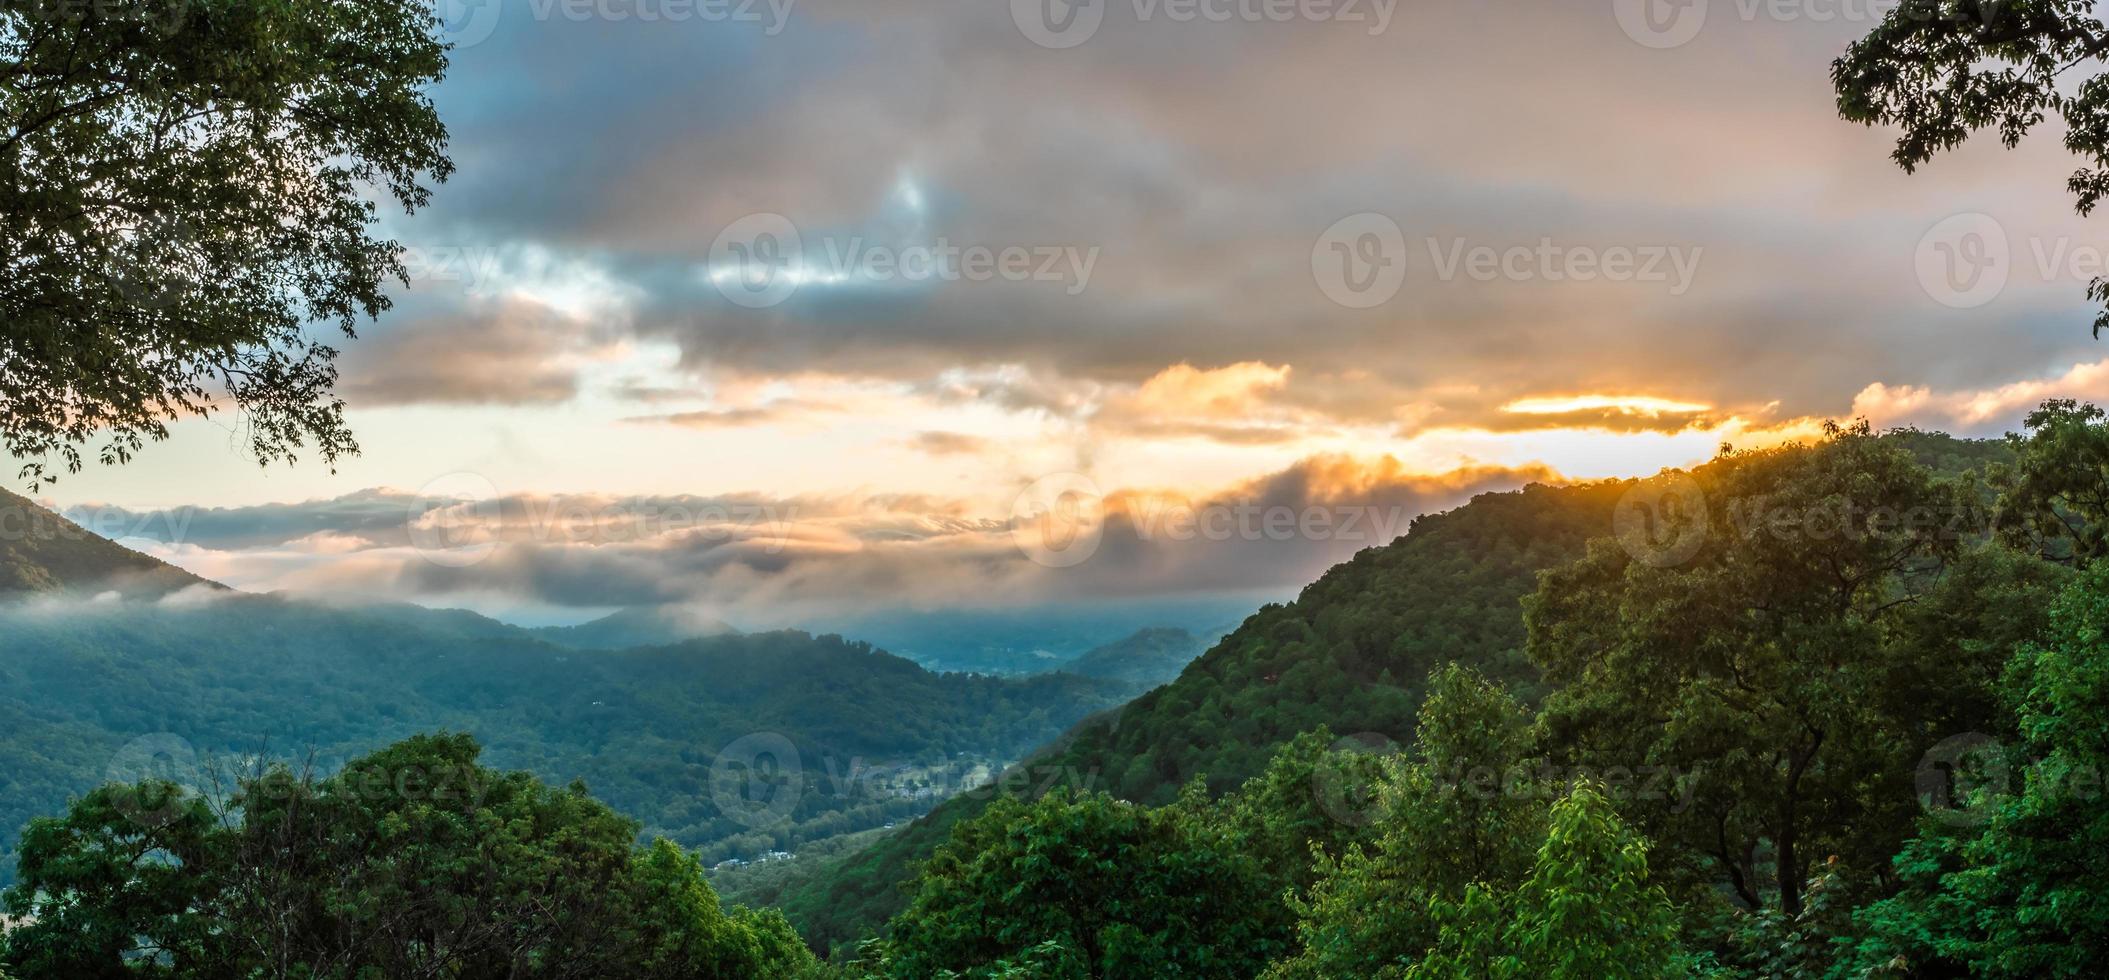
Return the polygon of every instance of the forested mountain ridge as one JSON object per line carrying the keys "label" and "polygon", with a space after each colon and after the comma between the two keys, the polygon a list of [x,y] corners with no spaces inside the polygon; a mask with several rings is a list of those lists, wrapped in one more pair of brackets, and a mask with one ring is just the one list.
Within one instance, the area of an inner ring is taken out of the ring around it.
{"label": "forested mountain ridge", "polygon": [[[1263,771],[1276,750],[1301,733],[1323,728],[1365,744],[1409,743],[1429,678],[1448,663],[1463,665],[1499,682],[1529,704],[1545,694],[1538,671],[1526,658],[1522,601],[1537,589],[1541,574],[1583,557],[1590,540],[1614,535],[1614,508],[1642,481],[1616,480],[1485,494],[1454,510],[1422,517],[1397,541],[1365,550],[1312,583],[1291,603],[1264,607],[1200,657],[1173,682],[1115,710],[1088,720],[1028,763],[1035,772],[1141,804],[1169,805],[1187,781],[1201,777],[1213,794],[1227,793]],[[996,793],[951,801],[783,895],[779,903],[810,941],[824,949],[871,934],[904,905],[900,884],[949,837],[954,826],[983,812]],[[2014,458],[2007,443],[1906,430],[1881,437],[1945,478]]]}
{"label": "forested mountain ridge", "polygon": [[94,595],[110,591],[128,595],[158,596],[194,586],[218,588],[215,584],[169,564],[118,545],[37,504],[8,490],[0,490],[0,598],[30,594],[58,594]]}
{"label": "forested mountain ridge", "polygon": [[[2098,793],[2109,701],[2109,416],[2093,406],[2051,400],[2002,448],[1914,432],[1830,424],[1810,442],[1751,450],[1641,480],[1488,497],[1421,526],[1392,555],[1537,495],[1610,519],[1517,602],[1525,670],[1498,643],[1450,643],[1475,660],[1400,679],[1358,622],[1382,628],[1442,621],[1422,611],[1384,624],[1379,609],[1414,608],[1364,554],[1287,607],[1266,609],[1174,683],[1031,763],[1063,777],[952,802],[783,904],[857,976],[1738,977],[2097,976],[2109,928],[2098,856],[2109,836]],[[1364,687],[1418,689],[1409,736],[1312,727],[1225,793],[1217,775],[1237,753],[1200,739],[1222,721],[1209,706],[1267,704],[1284,677],[1264,646],[1304,643],[1308,657],[1338,673],[1360,655],[1380,662],[1347,680]],[[1209,676],[1244,680],[1146,722],[1134,744],[1128,717]],[[1504,553],[1501,534],[1431,567],[1469,567]]]}
{"label": "forested mountain ridge", "polygon": [[[1525,656],[1521,601],[1538,587],[1540,574],[1579,558],[1591,540],[1615,536],[1614,509],[1642,480],[1614,480],[1481,495],[1460,508],[1416,519],[1406,535],[1385,546],[1366,549],[1307,587],[1293,603],[1265,607],[1207,652],[1175,683],[1139,698],[1099,724],[1085,725],[1062,753],[1062,764],[1100,771],[1103,788],[1136,802],[1167,803],[1186,780],[1203,775],[1213,792],[1226,792],[1263,770],[1274,748],[1315,728],[1407,741],[1428,677],[1450,662],[1473,668],[1532,703],[1544,693],[1537,670]],[[1882,436],[1943,478],[2012,457],[2005,442],[1902,430]]]}
{"label": "forested mountain ridge", "polygon": [[[1588,540],[1610,533],[1613,508],[1630,482],[1562,487],[1534,485],[1518,491],[1482,495],[1461,508],[1416,519],[1407,535],[1331,569],[1293,602],[1264,607],[1195,661],[1173,682],[1087,722],[1028,764],[1036,770],[1140,803],[1169,803],[1185,780],[1199,774],[1219,793],[1258,773],[1277,747],[1304,731],[1325,727],[1339,733],[1372,733],[1398,741],[1409,739],[1425,678],[1450,660],[1470,664],[1528,690],[1536,674],[1522,658],[1521,599],[1534,589],[1539,572],[1580,556]],[[993,796],[956,799],[783,897],[780,904],[809,940],[824,949],[871,933],[903,906],[900,883],[947,838],[955,824],[986,809]]]}

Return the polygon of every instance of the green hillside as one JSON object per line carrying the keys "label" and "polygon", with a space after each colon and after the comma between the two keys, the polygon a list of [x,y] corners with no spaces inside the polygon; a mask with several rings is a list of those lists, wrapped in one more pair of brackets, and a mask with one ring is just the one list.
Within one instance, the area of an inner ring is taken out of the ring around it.
{"label": "green hillside", "polygon": [[[1538,572],[1580,557],[1588,540],[1611,533],[1612,509],[1629,484],[1610,482],[1574,487],[1532,486],[1517,492],[1483,495],[1462,508],[1417,520],[1405,537],[1335,567],[1289,604],[1264,607],[1190,666],[1179,678],[1120,709],[1091,720],[1029,764],[1034,776],[1052,775],[1135,802],[1168,803],[1186,779],[1199,773],[1220,793],[1261,772],[1276,748],[1302,732],[1324,727],[1343,734],[1372,733],[1401,742],[1409,738],[1426,676],[1450,660],[1473,665],[1526,691],[1535,688],[1535,672],[1524,659],[1520,600],[1535,588]],[[823,949],[870,934],[903,906],[900,884],[949,834],[953,825],[985,809],[993,793],[948,802],[930,815],[785,894],[778,902],[808,938]]]}
{"label": "green hillside", "polygon": [[122,547],[12,492],[0,490],[0,595],[69,593],[91,595],[112,591],[130,595],[159,595],[211,583],[173,566]]}

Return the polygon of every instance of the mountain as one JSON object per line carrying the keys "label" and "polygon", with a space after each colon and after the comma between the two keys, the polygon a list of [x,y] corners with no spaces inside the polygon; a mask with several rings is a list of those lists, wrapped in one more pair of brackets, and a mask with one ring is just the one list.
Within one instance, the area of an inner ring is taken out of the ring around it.
{"label": "mountain", "polygon": [[[195,785],[270,758],[324,769],[413,734],[445,730],[472,733],[486,746],[486,761],[562,783],[583,778],[599,797],[709,860],[757,856],[910,819],[1127,696],[1124,684],[1064,674],[1015,679],[936,673],[860,642],[793,631],[711,637],[623,650],[581,650],[473,613],[396,605],[343,605],[226,590],[103,540],[15,497],[10,526],[46,529],[10,536],[0,581],[35,583],[0,602],[0,885],[11,877],[12,847],[30,816],[61,812],[67,801],[106,781],[160,775]],[[637,616],[569,635],[582,644],[642,627]],[[193,585],[210,589],[175,602],[152,599]],[[108,596],[104,587],[121,581],[137,599]]]}
{"label": "mountain", "polygon": [[[1591,539],[1614,535],[1613,510],[1635,481],[1603,482],[1481,495],[1459,509],[1416,519],[1406,535],[1332,568],[1291,603],[1264,606],[1167,684],[1116,710],[1089,719],[1020,765],[1031,787],[1066,784],[1152,805],[1170,803],[1189,778],[1203,777],[1212,793],[1222,794],[1261,772],[1274,750],[1299,734],[1322,727],[1362,742],[1409,742],[1429,673],[1452,661],[1476,668],[1532,702],[1545,694],[1535,668],[1525,658],[1521,600],[1536,589],[1539,573],[1581,557]],[[813,871],[802,881],[783,888],[777,901],[813,944],[824,949],[877,933],[904,902],[900,888],[958,822],[982,813],[996,793],[954,799],[868,848]],[[2013,459],[2006,443],[1907,430],[1887,435],[1939,475],[1951,476]]]}
{"label": "mountain", "polygon": [[[108,779],[132,779],[171,763],[184,772],[214,759],[230,764],[257,757],[314,761],[323,768],[415,733],[452,729],[477,736],[497,766],[530,770],[552,781],[586,780],[598,796],[712,861],[794,849],[804,842],[908,819],[1122,697],[1122,685],[1061,674],[1018,680],[935,674],[861,643],[794,632],[721,637],[626,651],[576,651],[527,637],[427,628],[398,611],[383,616],[276,597],[232,593],[208,603],[18,604],[0,613],[0,856],[30,815],[58,812],[67,800]],[[796,798],[766,822],[724,808],[724,781],[740,779],[754,760],[738,753],[773,751]]]}
{"label": "mountain", "polygon": [[[1588,540],[1612,533],[1612,509],[1631,483],[1609,482],[1569,487],[1532,486],[1517,492],[1482,495],[1459,509],[1417,519],[1406,536],[1336,566],[1289,604],[1264,606],[1172,681],[1120,709],[1088,720],[1022,765],[1035,788],[1055,779],[1147,804],[1168,803],[1187,779],[1199,773],[1219,793],[1260,772],[1276,746],[1322,725],[1342,734],[1369,733],[1400,742],[1410,739],[1424,679],[1433,668],[1454,660],[1476,667],[1529,693],[1535,689],[1535,672],[1523,658],[1520,600],[1535,588],[1538,572],[1581,556]],[[900,886],[949,834],[953,824],[982,812],[995,794],[956,798],[892,835],[785,890],[779,902],[810,942],[824,949],[875,933],[902,905]]]}
{"label": "mountain", "polygon": [[1206,650],[1208,643],[1185,629],[1167,628],[1151,628],[1142,630],[1117,642],[1096,648],[1061,666],[1061,671],[1083,676],[1129,683],[1144,689],[1153,688],[1175,679],[1183,669]]}
{"label": "mountain", "polygon": [[532,635],[560,646],[588,650],[610,650],[674,644],[689,640],[720,636],[737,632],[733,627],[720,620],[699,616],[681,606],[627,608],[602,618],[574,626],[529,629]]}
{"label": "mountain", "polygon": [[1264,602],[1280,600],[1284,593],[1190,598],[1152,598],[990,609],[904,609],[811,618],[799,626],[866,640],[934,670],[1017,676],[1053,671],[1099,647],[1115,643],[1143,629],[1169,627],[1201,633],[1241,619]]}
{"label": "mountain", "polygon": [[28,594],[66,594],[90,596],[112,592],[128,596],[162,596],[193,587],[220,589],[218,585],[156,559],[125,548],[12,492],[0,490],[0,597]]}

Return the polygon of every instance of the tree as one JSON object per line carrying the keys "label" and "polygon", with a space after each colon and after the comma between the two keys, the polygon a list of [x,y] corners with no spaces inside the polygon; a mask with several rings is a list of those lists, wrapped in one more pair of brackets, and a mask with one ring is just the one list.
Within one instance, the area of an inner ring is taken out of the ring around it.
{"label": "tree", "polygon": [[573,978],[620,976],[664,980],[792,976],[812,960],[780,914],[722,910],[696,859],[663,842],[637,848],[638,827],[575,787],[554,789],[523,773],[501,773],[478,766],[479,748],[466,736],[420,736],[377,752],[322,780],[280,766],[242,780],[223,808],[167,782],[105,787],[84,798],[64,818],[35,820],[20,852],[20,884],[4,896],[8,913],[30,920],[6,936],[5,960],[30,980],[54,978],[303,976],[331,980],[371,976]]}
{"label": "tree", "polygon": [[1548,787],[1532,762],[1528,714],[1503,690],[1473,671],[1452,664],[1431,679],[1429,695],[1422,707],[1412,756],[1392,759],[1379,788],[1378,822],[1368,828],[1371,839],[1319,857],[1313,870],[1316,882],[1292,903],[1298,914],[1299,953],[1275,965],[1267,976],[1281,980],[1396,976],[1438,942],[1442,922],[1429,909],[1471,898],[1467,887],[1479,882],[1507,889],[1524,880],[1544,832]]}
{"label": "tree", "polygon": [[93,456],[104,465],[123,463],[176,419],[232,404],[246,417],[246,445],[260,462],[290,461],[309,444],[326,464],[357,449],[333,394],[335,349],[307,335],[309,323],[332,323],[345,335],[389,307],[384,280],[406,276],[397,244],[369,236],[378,211],[369,188],[414,211],[451,172],[444,128],[426,92],[448,65],[429,0],[187,0],[98,0],[92,3],[0,0],[0,324],[0,448],[24,461],[22,479],[54,480],[53,462],[78,472],[88,444],[103,434]]}
{"label": "tree", "polygon": [[1331,732],[1322,728],[1296,737],[1277,751],[1264,772],[1245,783],[1216,807],[1223,825],[1239,851],[1256,857],[1268,879],[1269,894],[1313,885],[1313,847],[1336,855],[1364,837],[1368,827],[1380,814],[1382,800],[1375,798],[1385,766],[1384,758],[1365,746],[1337,750]]}
{"label": "tree", "polygon": [[[133,786],[107,786],[91,792],[75,804],[64,820],[35,820],[26,831],[17,858],[23,880],[0,904],[10,916],[32,919],[6,932],[0,961],[27,978],[75,978],[93,980],[139,977],[187,977],[183,971],[228,961],[228,939],[217,929],[209,906],[214,882],[201,871],[215,866],[225,853],[225,840],[206,803],[170,783],[148,782]],[[156,954],[129,968],[125,958],[139,950]]]}
{"label": "tree", "polygon": [[1990,796],[1972,801],[1989,816],[1981,827],[1934,817],[1896,860],[1907,887],[1901,894],[1861,913],[1870,935],[1859,951],[1863,966],[1911,969],[1918,975],[1961,974],[1990,977],[2094,976],[2109,945],[2109,872],[2100,857],[2109,847],[2109,812],[2102,805],[2105,767],[2109,767],[2109,564],[2096,564],[2075,581],[2056,606],[2052,643],[2022,648],[2014,660],[2006,689],[2020,720],[2021,750],[2010,755],[2009,771],[2026,775],[2019,795],[1996,795],[1997,780],[1982,787]]}
{"label": "tree", "polygon": [[1430,980],[1480,978],[1599,977],[1660,978],[1691,974],[1679,945],[1677,916],[1664,889],[1650,880],[1647,842],[1622,823],[1601,789],[1584,781],[1552,808],[1549,829],[1528,878],[1509,895],[1485,884],[1472,884],[1460,901],[1435,900],[1429,914],[1441,925],[1437,945],[1404,973],[1408,980]]}
{"label": "tree", "polygon": [[[2062,82],[2072,67],[2109,56],[2109,30],[2094,16],[2092,0],[1904,0],[1890,9],[1881,23],[1833,63],[1832,76],[1839,110],[1844,119],[1865,124],[1902,127],[1891,158],[1908,173],[1983,128],[1994,128],[2009,149],[2053,111],[2066,123],[2065,146],[2089,162],[2067,179],[2079,213],[2089,215],[2109,188],[2109,77],[2097,74],[2073,86]],[[2098,277],[2088,287],[2090,301],[2109,302],[2109,279]],[[2095,319],[2094,335],[2109,327],[2109,308]]]}
{"label": "tree", "polygon": [[2087,563],[2109,554],[2109,422],[2099,407],[2070,400],[2050,400],[2031,413],[2024,422],[2029,434],[2008,436],[2018,458],[2012,464],[1995,468],[1992,479],[2002,492],[1994,524],[2012,545]]}
{"label": "tree", "polygon": [[[1201,817],[1207,805],[1193,792],[1178,806],[1151,810],[1100,794],[1078,796],[1064,792],[1029,803],[1002,797],[978,818],[960,824],[923,871],[910,904],[890,925],[891,937],[878,952],[880,975],[916,979],[945,976],[1250,977],[1280,950],[1268,906],[1277,905],[1254,859],[1237,851],[1212,820]],[[1039,962],[1047,973],[1028,972],[1023,965]]]}
{"label": "tree", "polygon": [[[1530,655],[1560,688],[1548,701],[1540,724],[1547,745],[1563,759],[1598,769],[1652,767],[1679,776],[1683,792],[1627,809],[1650,836],[1664,843],[1695,894],[1722,880],[1748,909],[1776,903],[1789,917],[1798,914],[1811,863],[1836,854],[1851,869],[1878,875],[1911,826],[1913,763],[1931,743],[1919,717],[1970,717],[1977,695],[1924,673],[1939,666],[1987,677],[2006,654],[1972,633],[2025,633],[2029,610],[2047,602],[2042,588],[2010,596],[2000,611],[1927,617],[1918,612],[1943,603],[1938,584],[1978,536],[1977,498],[1964,486],[1935,480],[1906,453],[1862,425],[1834,429],[1821,444],[1728,454],[1694,473],[1704,545],[1681,566],[1641,560],[1613,539],[1602,540],[1580,561],[1547,574],[1526,608]],[[1898,690],[1921,691],[1930,701],[1900,705]],[[1959,634],[1915,628],[1914,624],[1958,626]]]}

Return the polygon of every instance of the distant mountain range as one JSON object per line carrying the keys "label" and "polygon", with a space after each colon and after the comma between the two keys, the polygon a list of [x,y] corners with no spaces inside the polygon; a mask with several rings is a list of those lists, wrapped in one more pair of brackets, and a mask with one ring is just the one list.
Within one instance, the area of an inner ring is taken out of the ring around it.
{"label": "distant mountain range", "polygon": [[[265,758],[329,766],[417,732],[463,730],[483,741],[490,762],[560,781],[583,779],[602,798],[712,861],[794,849],[807,842],[904,821],[1133,693],[1133,684],[1061,673],[1014,679],[935,673],[863,643],[794,631],[746,634],[658,610],[628,611],[579,627],[527,630],[468,612],[394,604],[346,605],[230,590],[113,544],[18,496],[0,501],[0,582],[8,583],[0,604],[0,884],[6,880],[18,831],[34,815],[59,813],[70,799],[107,780],[163,775],[202,786],[213,768],[243,768]],[[763,803],[769,820],[740,809]]]}
{"label": "distant mountain range", "polygon": [[812,618],[798,626],[867,640],[934,670],[1017,676],[1058,670],[1100,648],[1123,642],[1140,631],[1161,628],[1183,629],[1197,636],[1219,633],[1265,603],[1287,597],[1283,594],[1225,596],[1159,597],[992,609],[903,609]]}
{"label": "distant mountain range", "polygon": [[527,632],[552,643],[577,649],[610,650],[681,643],[689,640],[728,635],[740,632],[721,620],[697,616],[682,607],[637,607],[620,610],[605,617],[575,626],[534,628]]}

